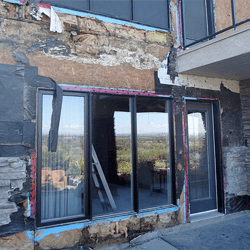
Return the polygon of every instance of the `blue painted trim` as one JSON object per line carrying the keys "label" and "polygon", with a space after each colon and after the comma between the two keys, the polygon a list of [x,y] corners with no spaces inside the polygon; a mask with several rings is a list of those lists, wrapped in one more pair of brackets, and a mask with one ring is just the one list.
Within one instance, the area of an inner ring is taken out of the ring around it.
{"label": "blue painted trim", "polygon": [[[128,215],[124,216],[116,217],[113,218],[101,219],[94,221],[90,222],[88,221],[84,223],[80,223],[62,226],[59,226],[51,228],[45,228],[37,230],[37,233],[41,233],[41,235],[35,238],[35,241],[38,242],[47,236],[53,234],[57,237],[59,236],[59,233],[70,230],[79,229],[81,229],[87,226],[91,226],[97,224],[105,223],[105,221],[111,222],[114,221],[118,221],[130,218],[130,217],[134,215]],[[144,213],[137,214],[138,219],[142,216],[149,215],[155,213],[160,214],[171,211],[174,212],[178,211],[181,207],[182,206],[175,206],[173,207],[160,210],[149,211]],[[28,231],[27,234],[29,238],[33,240],[34,236],[33,237],[32,232]]]}
{"label": "blue painted trim", "polygon": [[34,231],[26,231],[28,238],[32,241],[34,241]]}
{"label": "blue painted trim", "polygon": [[183,97],[184,100],[198,100],[198,98],[188,97]]}
{"label": "blue painted trim", "polygon": [[4,2],[8,2],[21,5],[25,5],[22,3],[18,0],[3,0]]}
{"label": "blue painted trim", "polygon": [[178,211],[181,207],[182,206],[175,206],[173,207],[160,210],[150,211],[143,213],[138,214],[137,218],[138,217],[139,219],[142,215],[143,216],[154,213],[160,214],[165,213],[170,211],[174,212]]}
{"label": "blue painted trim", "polygon": [[173,98],[173,95],[157,95],[157,97],[166,97]]}
{"label": "blue painted trim", "polygon": [[127,21],[123,21],[118,19],[107,17],[100,15],[92,14],[90,13],[77,11],[63,8],[52,6],[54,10],[69,14],[79,16],[87,16],[101,20],[101,21],[114,23],[124,25],[126,24],[132,26],[136,28],[145,30],[150,31],[161,31],[168,32],[168,30],[157,28],[151,27],[144,25],[142,25]]}
{"label": "blue painted trim", "polygon": [[42,234],[34,239],[38,242],[44,238],[45,237],[49,235],[54,234],[58,237],[59,235],[59,233],[66,231],[77,229],[81,229],[89,225],[89,222],[87,222],[85,223],[72,224],[70,225],[61,226],[50,228],[41,229],[37,230],[37,233],[42,232],[40,233]]}
{"label": "blue painted trim", "polygon": [[27,217],[30,217],[31,215],[31,210],[30,203],[30,199],[28,196],[28,200],[27,213]]}

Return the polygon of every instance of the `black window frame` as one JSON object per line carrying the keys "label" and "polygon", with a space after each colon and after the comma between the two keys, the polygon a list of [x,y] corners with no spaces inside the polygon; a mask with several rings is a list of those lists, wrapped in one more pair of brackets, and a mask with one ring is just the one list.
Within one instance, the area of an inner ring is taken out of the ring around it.
{"label": "black window frame", "polygon": [[[213,33],[214,35],[215,30],[214,21],[213,2],[212,0],[204,0],[205,4],[206,12],[207,30],[208,36],[207,36],[204,38],[202,37],[194,42],[186,43],[186,30],[185,15],[186,15],[184,7],[184,2],[185,0],[181,0],[181,20],[182,38],[182,42],[184,50],[185,48],[193,45],[198,43],[202,41],[203,42],[214,38]],[[187,1],[189,0],[186,0]],[[207,40],[204,40],[205,39]]]}
{"label": "black window frame", "polygon": [[[63,96],[79,96],[84,97],[84,124],[85,128],[84,137],[84,143],[87,145],[84,153],[85,161],[84,170],[88,180],[84,186],[85,190],[85,216],[72,216],[68,217],[51,219],[44,222],[41,221],[41,179],[42,143],[42,119],[43,95],[53,95],[54,90],[38,89],[38,102],[37,125],[37,159],[36,182],[36,222],[38,227],[41,227],[78,221],[87,221],[134,214],[169,208],[177,205],[176,199],[175,166],[174,137],[173,99],[172,97],[160,95],[153,96],[135,95],[127,95],[114,93],[100,92],[88,92],[63,90]],[[92,116],[91,112],[93,95],[100,95],[105,95],[126,96],[130,98],[129,103],[131,115],[131,148],[132,170],[133,179],[131,187],[132,189],[132,211],[126,212],[117,212],[106,214],[93,216],[92,211],[92,194],[91,190],[92,178],[90,169],[92,165]],[[138,195],[139,195],[137,175],[137,121],[136,102],[137,96],[141,98],[164,98],[167,102],[169,130],[169,137],[171,176],[171,183],[172,203],[143,209],[139,209],[139,200]]]}
{"label": "black window frame", "polygon": [[[135,10],[134,9],[134,1],[137,1],[135,0],[127,0],[130,4],[130,10],[127,10],[131,13],[129,18],[119,17],[116,15],[109,14],[93,11],[93,5],[92,0],[85,0],[86,2],[87,7],[86,8],[82,8],[76,7],[72,3],[72,5],[67,1],[65,1],[66,5],[62,3],[60,3],[60,0],[42,0],[39,2],[44,3],[48,3],[54,6],[61,8],[69,9],[77,11],[80,11],[88,13],[95,15],[99,15],[112,18],[130,22],[134,23],[151,27],[158,28],[166,30],[170,30],[170,13],[169,0],[159,0],[161,1],[165,1],[166,3],[166,10],[165,10],[167,14],[166,20],[166,24],[164,25],[154,25],[146,23],[145,23],[135,20],[134,15]],[[153,2],[155,0],[149,0]],[[58,3],[55,2],[59,1],[58,2]]]}

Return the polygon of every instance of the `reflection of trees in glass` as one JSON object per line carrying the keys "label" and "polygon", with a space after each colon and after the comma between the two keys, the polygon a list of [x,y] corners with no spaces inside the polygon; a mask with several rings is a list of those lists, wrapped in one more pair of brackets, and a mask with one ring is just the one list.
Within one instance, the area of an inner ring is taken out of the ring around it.
{"label": "reflection of trees in glass", "polygon": [[201,154],[203,154],[205,149],[206,141],[206,136],[205,134],[202,134],[198,135],[189,135],[189,152],[190,158],[189,156],[190,165],[190,169],[193,170],[200,168],[201,164]]}
{"label": "reflection of trees in glass", "polygon": [[131,164],[131,160],[130,141],[130,136],[116,136],[116,140],[117,158],[118,172],[123,173],[130,174],[132,171]]}
{"label": "reflection of trees in glass", "polygon": [[42,142],[42,159],[43,169],[52,170],[59,170],[61,169],[67,171],[67,174],[73,176],[78,176],[82,175],[82,178],[84,178],[84,154],[83,156],[84,148],[84,136],[58,136],[58,143],[57,152],[48,152],[48,136],[44,136]]}
{"label": "reflection of trees in glass", "polygon": [[[138,135],[137,139],[138,155],[138,163],[143,162],[151,162],[155,168],[166,168],[168,165],[167,157],[169,153],[169,149],[167,145],[168,140],[169,140],[168,136],[164,135]],[[118,172],[125,173],[131,173],[131,163],[130,140],[130,136],[117,136],[116,138],[117,154]]]}
{"label": "reflection of trees in glass", "polygon": [[150,135],[152,136],[146,135],[142,135],[138,136],[138,163],[143,162],[151,162],[154,168],[158,169],[161,168],[167,168],[168,164],[167,159],[167,157],[169,153],[169,148],[167,147],[168,143],[168,136],[164,134],[162,135]]}

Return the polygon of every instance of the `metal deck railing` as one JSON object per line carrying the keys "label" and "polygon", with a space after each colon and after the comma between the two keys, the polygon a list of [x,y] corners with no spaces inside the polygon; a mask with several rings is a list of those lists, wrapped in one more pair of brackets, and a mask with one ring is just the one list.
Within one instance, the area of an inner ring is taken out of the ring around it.
{"label": "metal deck railing", "polygon": [[[248,22],[250,22],[250,18],[244,20],[239,22],[237,22],[236,14],[235,1],[236,0],[231,0],[231,4],[232,20],[232,25],[228,26],[228,27],[221,30],[217,32],[211,32],[211,30],[209,30],[209,35],[193,42],[188,44],[185,44],[185,33],[183,24],[182,26],[182,33],[183,49],[185,49],[192,46],[208,40],[210,40],[216,37],[216,36],[225,32],[232,29],[236,30],[238,26],[239,26]],[[182,25],[183,23],[183,6],[181,3],[181,9]],[[210,21],[211,23],[211,16],[209,17],[208,15],[207,19],[208,23]],[[250,12],[249,15],[250,17]]]}

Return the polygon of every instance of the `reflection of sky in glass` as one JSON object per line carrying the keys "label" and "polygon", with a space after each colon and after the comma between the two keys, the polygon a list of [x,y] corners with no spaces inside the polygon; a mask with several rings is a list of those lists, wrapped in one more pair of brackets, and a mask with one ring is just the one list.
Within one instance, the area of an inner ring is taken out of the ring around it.
{"label": "reflection of sky in glass", "polygon": [[137,113],[137,134],[147,134],[158,133],[156,134],[168,133],[168,114],[166,113],[148,112],[150,113]]}
{"label": "reflection of sky in glass", "polygon": [[131,134],[131,113],[129,112],[122,112],[116,111],[115,113],[114,111],[115,133],[116,135],[127,134]]}
{"label": "reflection of sky in glass", "polygon": [[[84,98],[82,97],[70,96],[64,96],[63,98],[61,115],[59,129],[59,135],[83,135],[84,131]],[[43,134],[48,134],[50,129],[51,118],[52,110],[52,102],[53,96],[51,95],[44,95],[43,98],[43,127],[42,125]]]}
{"label": "reflection of sky in glass", "polygon": [[[59,135],[83,135],[84,125],[84,97],[68,96],[64,96],[62,104],[62,110],[60,122]],[[159,134],[164,133],[168,133],[168,113],[146,112],[144,113],[137,113],[137,134],[150,134],[155,133]],[[125,135],[131,134],[131,112],[123,112],[117,111],[114,112],[115,126],[115,131],[116,135]],[[43,117],[42,130],[44,135],[49,134],[51,120],[52,108],[52,103],[53,95],[43,95]]]}
{"label": "reflection of sky in glass", "polygon": [[190,135],[201,135],[206,133],[204,126],[202,119],[201,113],[191,113],[193,114],[188,114],[188,130]]}
{"label": "reflection of sky in glass", "polygon": [[43,95],[43,103],[42,123],[42,133],[48,135],[49,133],[51,120],[52,108],[52,102],[53,96],[51,95]]}

